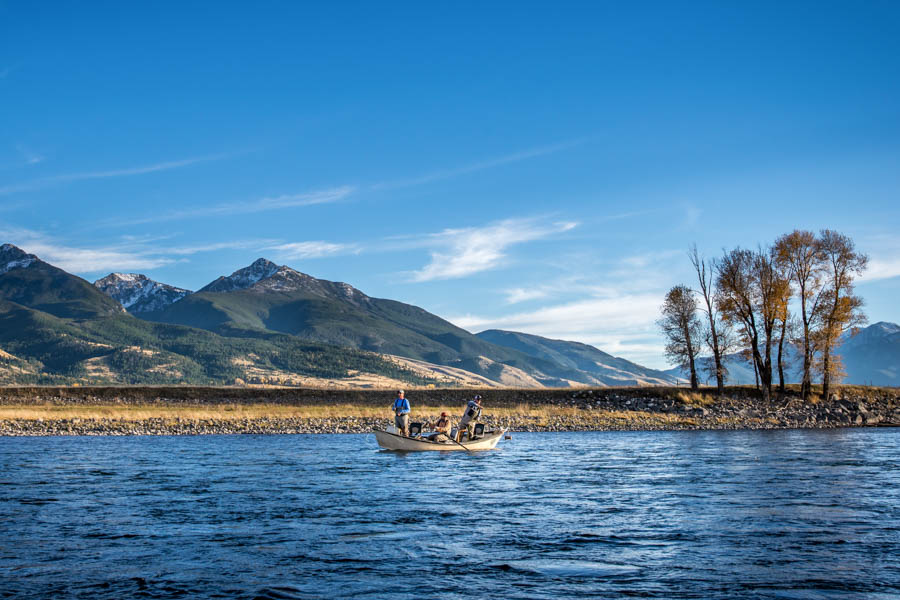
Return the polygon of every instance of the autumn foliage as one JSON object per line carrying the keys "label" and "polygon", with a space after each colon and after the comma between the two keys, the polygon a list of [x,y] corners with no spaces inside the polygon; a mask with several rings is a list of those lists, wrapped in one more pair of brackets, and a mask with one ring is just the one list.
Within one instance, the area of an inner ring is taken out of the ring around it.
{"label": "autumn foliage", "polygon": [[722,390],[723,358],[730,345],[753,364],[757,377],[757,385],[766,399],[772,396],[774,372],[778,374],[780,392],[785,390],[784,372],[785,344],[793,344],[802,358],[801,395],[809,399],[814,374],[822,378],[823,396],[828,397],[830,386],[843,378],[841,361],[836,350],[844,334],[865,323],[866,318],[862,311],[863,300],[854,294],[854,281],[866,268],[867,256],[857,251],[851,238],[827,228],[819,233],[797,230],[779,237],[773,245],[754,249],[734,248],[707,265],[693,246],[688,253],[698,277],[699,289],[696,294],[702,299],[707,318],[705,324],[696,318],[698,305],[685,297],[696,292],[684,285],[675,286],[667,294],[659,323],[667,340],[667,355],[673,363],[690,367],[692,387],[696,387],[695,363],[700,348],[705,344],[712,353],[717,375],[717,389]]}

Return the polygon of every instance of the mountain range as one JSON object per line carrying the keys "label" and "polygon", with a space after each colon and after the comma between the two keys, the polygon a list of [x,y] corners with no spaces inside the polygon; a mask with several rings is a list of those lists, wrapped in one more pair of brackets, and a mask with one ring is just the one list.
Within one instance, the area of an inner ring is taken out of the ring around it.
{"label": "mountain range", "polygon": [[[412,360],[417,367],[432,365],[460,370],[500,385],[531,387],[539,386],[670,384],[675,380],[658,372],[618,359],[622,367],[631,366],[633,373],[613,372],[589,360],[578,366],[574,361],[561,361],[524,345],[514,346],[472,334],[418,307],[392,300],[371,297],[347,283],[322,280],[261,258],[248,266],[215,280],[195,293],[172,301],[162,309],[139,315],[144,319],[199,328],[227,336],[245,336],[253,332],[279,332],[311,341],[368,351],[390,356],[410,366]],[[604,357],[614,358],[593,349]]]}
{"label": "mountain range", "polygon": [[[419,307],[392,300],[371,297],[347,283],[319,279],[262,258],[228,276],[220,276],[195,292],[162,283],[137,273],[111,273],[93,285],[7,243],[0,250],[0,383],[126,383],[255,384],[364,387],[409,385],[540,387],[673,385],[684,379],[679,370],[659,371],[611,355],[589,345],[509,331],[491,330],[473,334]],[[888,347],[900,341],[885,340]]]}
{"label": "mountain range", "polygon": [[[0,384],[162,384],[185,383],[204,385],[218,385],[250,382],[296,385],[362,385],[410,383],[424,385],[437,381],[377,354],[308,341],[288,335],[262,331],[243,337],[229,337],[190,327],[148,321],[128,314],[121,304],[91,284],[9,244],[0,245]],[[127,285],[147,287],[137,277]],[[163,293],[158,290],[149,296]]]}
{"label": "mountain range", "polygon": [[[0,381],[10,383],[55,382],[226,384],[240,382],[261,384],[390,386],[402,384],[538,387],[544,386],[669,385],[675,378],[595,350],[593,360],[577,358],[591,347],[574,344],[571,358],[559,349],[564,343],[522,334],[517,344],[508,344],[486,332],[478,337],[416,306],[369,296],[349,284],[318,279],[262,258],[193,292],[131,273],[111,273],[92,285],[8,244],[0,247],[0,321],[5,323],[0,340]],[[550,345],[558,349],[556,355],[545,351]]]}

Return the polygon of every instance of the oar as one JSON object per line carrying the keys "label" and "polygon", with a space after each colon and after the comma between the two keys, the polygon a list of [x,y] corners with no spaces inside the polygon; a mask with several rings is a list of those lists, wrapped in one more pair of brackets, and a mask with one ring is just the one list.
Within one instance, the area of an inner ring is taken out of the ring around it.
{"label": "oar", "polygon": [[460,446],[468,452],[473,453],[475,452],[464,445],[457,441],[452,437],[450,436],[446,436],[455,443]]}

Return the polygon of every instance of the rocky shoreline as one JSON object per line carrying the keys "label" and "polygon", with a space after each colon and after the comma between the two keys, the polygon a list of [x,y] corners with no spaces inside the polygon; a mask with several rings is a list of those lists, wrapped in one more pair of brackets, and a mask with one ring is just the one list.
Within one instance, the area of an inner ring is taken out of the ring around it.
{"label": "rocky shoreline", "polygon": [[[707,390],[699,394],[676,388],[609,388],[585,390],[485,390],[486,406],[483,420],[489,428],[504,428],[515,432],[649,430],[701,430],[865,427],[878,426],[900,426],[900,390],[875,388],[846,388],[826,401],[804,402],[800,397],[788,395],[765,402],[750,388],[732,388],[726,397],[716,398]],[[108,388],[98,395],[82,389],[72,394],[62,387],[23,396],[20,391],[0,390],[0,407],[46,408],[46,416],[0,419],[0,436],[113,435],[304,434],[366,433],[393,424],[387,413],[384,418],[353,416],[329,417],[274,417],[239,418],[222,412],[222,417],[190,419],[165,415],[167,407],[178,407],[198,401],[188,393],[176,398],[164,393],[154,396],[148,405],[161,415],[147,418],[54,418],[48,407],[71,406],[127,406],[136,402],[148,407],[146,389],[137,394],[121,388]],[[337,392],[316,390],[315,395],[290,399],[281,389],[270,395],[266,390],[255,390],[252,401],[297,406],[343,406],[351,416],[355,406],[379,407],[388,405],[389,392],[350,396]],[[470,390],[415,390],[414,414],[429,414],[428,406],[452,405],[474,392]],[[205,390],[205,406],[236,402],[231,393],[218,396]],[[492,406],[504,415],[490,415]]]}

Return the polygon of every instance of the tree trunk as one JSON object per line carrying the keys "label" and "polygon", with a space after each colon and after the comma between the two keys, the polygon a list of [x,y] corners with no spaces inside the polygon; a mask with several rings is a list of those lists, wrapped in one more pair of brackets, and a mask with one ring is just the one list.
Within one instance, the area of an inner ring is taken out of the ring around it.
{"label": "tree trunk", "polygon": [[689,363],[691,387],[692,390],[698,390],[699,386],[695,363],[693,346],[690,335],[690,331],[685,326],[685,337],[687,348]]}
{"label": "tree trunk", "polygon": [[827,341],[823,352],[823,384],[822,399],[827,400],[828,399],[830,384],[830,342]]}
{"label": "tree trunk", "polygon": [[753,358],[752,361],[754,369],[755,381],[755,387],[756,391],[760,391],[759,374],[759,373],[757,365],[755,358]]}
{"label": "tree trunk", "polygon": [[717,333],[715,327],[714,319],[710,317],[711,336],[712,334],[714,360],[716,373],[717,395],[721,397],[724,395],[724,381],[722,365],[722,359],[719,347]]}
{"label": "tree trunk", "polygon": [[689,360],[690,367],[691,389],[696,391],[699,387],[699,384],[695,366],[694,356],[692,355]]}
{"label": "tree trunk", "polygon": [[779,383],[779,393],[784,396],[785,392],[785,380],[783,364],[783,349],[786,332],[786,326],[787,322],[785,319],[782,323],[781,331],[778,348],[778,354],[777,359],[778,363]]}
{"label": "tree trunk", "polygon": [[[754,336],[752,339],[752,352],[757,374],[757,389],[762,391],[762,396],[765,401],[769,401],[771,390],[771,365],[770,358],[767,358],[768,364],[768,379],[766,376],[766,365],[759,350],[759,344],[758,337]],[[767,356],[769,351],[767,347]]]}
{"label": "tree trunk", "polygon": [[688,358],[688,363],[690,372],[691,390],[697,390],[699,386],[695,363],[695,352],[693,346],[693,342],[690,329],[689,324],[686,320],[682,320],[681,324],[683,337],[685,341]]}
{"label": "tree trunk", "polygon": [[[807,317],[805,301],[801,303],[804,334],[804,348],[803,369],[801,385],[801,395],[804,401],[808,400],[810,394],[811,384],[811,378],[810,374],[811,366],[811,358],[809,325]],[[801,287],[801,294],[804,292]]]}

